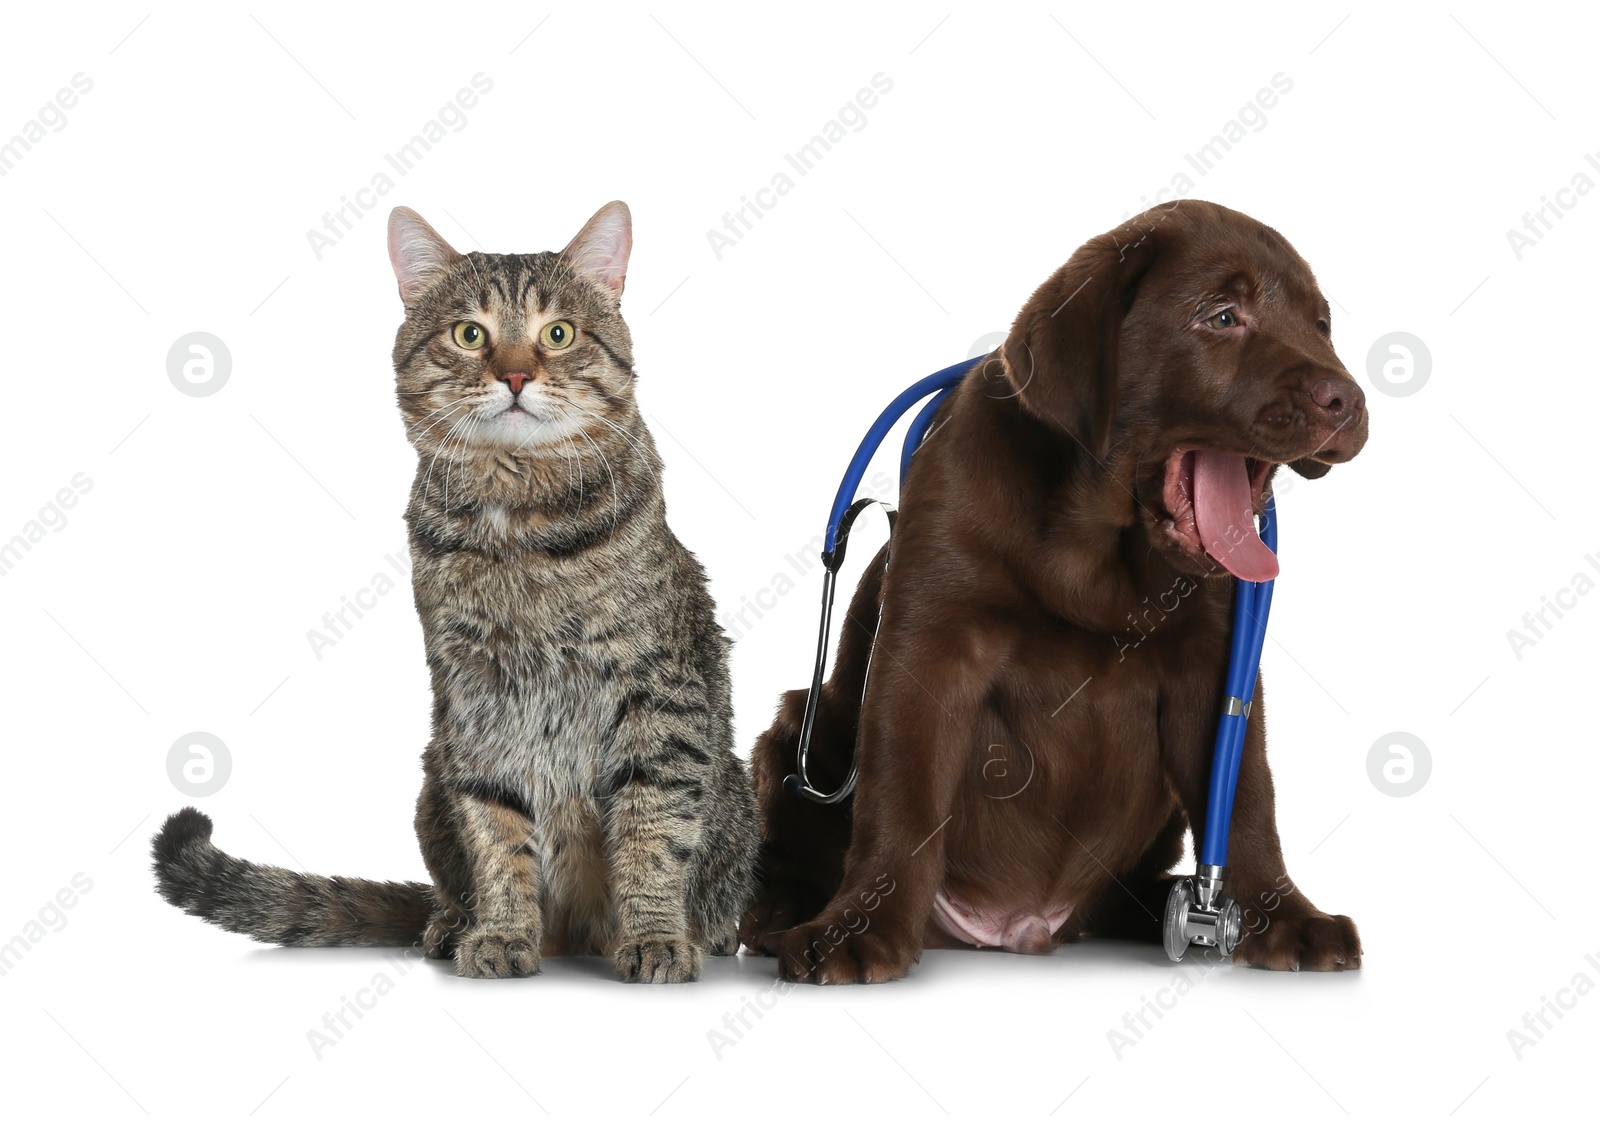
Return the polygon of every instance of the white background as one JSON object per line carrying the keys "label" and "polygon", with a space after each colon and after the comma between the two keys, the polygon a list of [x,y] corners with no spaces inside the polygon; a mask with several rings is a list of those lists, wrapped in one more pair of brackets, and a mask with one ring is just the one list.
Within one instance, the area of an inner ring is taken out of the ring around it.
{"label": "white background", "polygon": [[[1600,533],[1592,516],[1594,256],[1600,192],[1584,197],[1519,259],[1506,238],[1600,146],[1590,25],[1578,7],[1389,5],[1349,10],[1140,5],[656,8],[306,6],[28,9],[10,16],[0,86],[0,138],[19,128],[80,71],[94,86],[0,181],[6,406],[0,542],[18,534],[81,471],[93,486],[0,582],[7,768],[0,804],[0,941],[24,930],[77,874],[93,885],[0,980],[0,1086],[12,1121],[172,1125],[656,1121],[838,1125],[1184,1116],[1205,1121],[1538,1121],[1591,1096],[1600,993],[1585,996],[1518,1058],[1506,1035],[1583,971],[1600,944],[1592,876],[1596,762],[1591,716],[1600,596],[1586,595],[1518,656],[1506,634],[1581,573],[1600,580]],[[623,306],[635,334],[642,402],[665,457],[671,524],[708,567],[719,606],[774,605],[734,631],[739,748],[745,751],[810,662],[818,578],[787,562],[816,535],[849,452],[875,411],[912,380],[969,355],[1079,243],[1141,208],[1280,71],[1294,87],[1188,194],[1222,202],[1278,227],[1319,272],[1344,362],[1370,392],[1371,442],[1358,460],[1314,484],[1282,479],[1283,570],[1265,662],[1281,831],[1292,875],[1322,908],[1355,917],[1367,950],[1360,974],[1302,976],[1186,964],[1193,988],[1120,1058],[1106,1035],[1176,976],[1157,949],[1091,942],[1045,957],[935,953],[895,986],[791,991],[719,1059],[705,1034],[772,981],[770,959],[713,960],[699,985],[617,985],[603,960],[553,960],[530,982],[465,983],[439,963],[413,969],[320,1060],[305,1033],[390,966],[380,952],[275,952],[181,916],[152,892],[147,838],[186,798],[167,777],[168,748],[191,730],[217,735],[231,751],[231,777],[206,800],[221,847],[260,860],[378,878],[423,877],[410,825],[430,707],[419,632],[404,585],[317,658],[306,633],[390,565],[413,466],[393,405],[389,352],[401,313],[382,243],[388,206],[413,205],[464,251],[559,248],[609,198],[632,205],[636,243]],[[494,85],[448,137],[319,260],[305,237],[479,71]],[[894,88],[739,244],[716,257],[705,236],[881,71]],[[197,329],[226,342],[233,370],[215,396],[185,396],[167,378],[168,347]],[[1426,342],[1430,377],[1412,396],[1383,395],[1370,382],[1368,349],[1393,330]],[[1413,735],[1431,752],[1431,773],[1412,796],[1388,796],[1369,777],[1369,750],[1392,731]]]}

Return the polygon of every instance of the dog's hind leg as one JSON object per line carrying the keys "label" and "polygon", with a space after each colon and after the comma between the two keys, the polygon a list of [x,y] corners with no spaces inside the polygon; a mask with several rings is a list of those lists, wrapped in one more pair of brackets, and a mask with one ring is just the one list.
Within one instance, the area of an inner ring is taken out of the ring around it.
{"label": "dog's hind leg", "polygon": [[[1006,660],[1007,635],[998,617],[944,602],[941,591],[898,586],[893,575],[876,645],[878,653],[859,727],[859,774],[854,805],[855,825],[839,888],[817,916],[787,931],[779,946],[780,975],[788,979],[830,984],[875,983],[902,977],[920,956],[946,866],[946,845],[939,835],[954,817],[958,789],[973,747],[979,712]],[[937,551],[904,539],[913,532],[914,515],[902,519],[894,538],[904,553]]]}
{"label": "dog's hind leg", "polygon": [[[818,912],[838,886],[850,833],[850,801],[827,807],[787,795],[782,780],[794,771],[800,723],[805,704],[805,691],[789,691],[784,697],[776,720],[758,741],[752,755],[752,769],[761,812],[762,841],[758,862],[758,895],[739,921],[739,940],[752,951],[774,955],[784,932]],[[814,779],[825,788],[843,780],[854,745],[854,718],[842,735],[835,713],[820,705],[808,764]]]}
{"label": "dog's hind leg", "polygon": [[[740,921],[739,939],[753,951],[774,954],[784,932],[818,913],[838,888],[851,833],[851,800],[828,806],[787,795],[783,779],[796,771],[799,736],[808,692],[798,689],[785,693],[772,726],[758,739],[752,754],[752,770],[762,822],[762,844],[759,866],[759,895]],[[808,774],[814,786],[828,792],[843,784],[855,754],[860,708],[877,621],[887,547],[868,565],[843,620],[833,671],[822,689],[807,761]]]}

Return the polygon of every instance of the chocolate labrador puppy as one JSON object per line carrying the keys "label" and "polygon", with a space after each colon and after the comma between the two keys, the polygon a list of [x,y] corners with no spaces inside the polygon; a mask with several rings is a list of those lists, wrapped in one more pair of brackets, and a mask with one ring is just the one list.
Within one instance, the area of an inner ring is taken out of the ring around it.
{"label": "chocolate labrador puppy", "polygon": [[[764,824],[765,890],[741,923],[742,941],[779,959],[783,977],[823,983],[879,982],[903,976],[927,946],[991,946],[1036,954],[1088,934],[1159,941],[1163,908],[1186,832],[1203,837],[1212,744],[1224,680],[1235,579],[1268,580],[1278,568],[1254,523],[1280,464],[1312,479],[1359,453],[1368,434],[1364,397],[1331,346],[1329,306],[1306,263],[1273,228],[1210,202],[1184,201],[1156,207],[1086,244],[1028,300],[1003,346],[969,373],[942,407],[910,470],[890,548],[868,567],[843,624],[835,668],[823,691],[808,765],[817,788],[835,789],[858,757],[858,782],[851,802],[829,807],[785,795],[807,693],[791,691],[753,753]],[[1246,926],[1234,960],[1268,968],[1332,970],[1359,966],[1362,949],[1352,920],[1323,913],[1288,879],[1276,830],[1262,691],[1257,684],[1234,807],[1228,877]]]}

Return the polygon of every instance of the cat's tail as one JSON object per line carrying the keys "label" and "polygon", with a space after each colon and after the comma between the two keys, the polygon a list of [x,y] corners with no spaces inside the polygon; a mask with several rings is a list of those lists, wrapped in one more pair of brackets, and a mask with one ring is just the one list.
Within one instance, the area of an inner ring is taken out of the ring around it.
{"label": "cat's tail", "polygon": [[221,928],[250,936],[260,942],[288,946],[408,946],[420,941],[433,908],[431,886],[413,882],[385,882],[303,874],[230,856],[212,845],[212,820],[190,806],[170,816],[151,842],[158,892],[170,903]]}

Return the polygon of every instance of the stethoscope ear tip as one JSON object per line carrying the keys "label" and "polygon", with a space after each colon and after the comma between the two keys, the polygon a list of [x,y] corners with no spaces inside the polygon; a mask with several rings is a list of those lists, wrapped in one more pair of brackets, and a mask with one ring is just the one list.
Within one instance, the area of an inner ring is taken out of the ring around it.
{"label": "stethoscope ear tip", "polygon": [[806,791],[806,786],[797,774],[790,774],[783,779],[783,790],[789,796],[796,799],[802,798]]}

